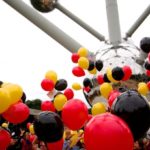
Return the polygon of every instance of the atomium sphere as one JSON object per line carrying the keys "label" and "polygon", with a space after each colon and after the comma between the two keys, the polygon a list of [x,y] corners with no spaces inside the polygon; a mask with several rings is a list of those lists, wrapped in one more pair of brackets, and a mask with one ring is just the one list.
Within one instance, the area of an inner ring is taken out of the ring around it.
{"label": "atomium sphere", "polygon": [[[114,90],[119,90],[121,93],[120,89],[137,89],[137,86],[139,82],[145,82],[149,79],[148,78],[145,74],[145,71],[143,65],[146,58],[141,51],[137,46],[135,46],[133,42],[129,40],[125,41],[124,41],[120,44],[116,46],[114,46],[110,44],[104,43],[100,49],[94,54],[94,60],[102,60],[103,64],[103,67],[101,71],[100,70],[100,74],[106,75],[106,72],[107,68],[111,68],[112,69],[116,67],[130,66],[132,70],[132,75],[130,79],[124,82],[118,83],[119,84],[114,84],[112,85]],[[85,97],[87,101],[90,105],[93,105],[94,103],[99,101],[100,102],[105,101],[103,97],[101,95],[99,91],[99,85],[93,77],[92,82],[93,80],[93,88],[91,88],[90,92],[84,92]],[[104,81],[107,82],[109,81]]]}
{"label": "atomium sphere", "polygon": [[52,11],[55,7],[55,3],[56,5],[57,0],[30,0],[31,3],[34,8],[41,12],[46,13]]}

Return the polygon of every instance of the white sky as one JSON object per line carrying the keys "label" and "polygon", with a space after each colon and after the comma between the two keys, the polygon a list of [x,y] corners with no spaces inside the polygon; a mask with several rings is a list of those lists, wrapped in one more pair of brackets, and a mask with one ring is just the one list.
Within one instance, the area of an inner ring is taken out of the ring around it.
{"label": "white sky", "polygon": [[[0,3],[0,57],[0,80],[6,82],[10,82],[20,84],[27,95],[27,99],[32,99],[39,98],[43,100],[48,99],[46,92],[41,89],[40,83],[44,76],[45,72],[49,70],[53,70],[57,72],[59,78],[65,78],[68,82],[70,88],[72,83],[76,81],[82,83],[83,78],[79,79],[73,76],[71,72],[74,65],[71,61],[71,53],[64,48],[25,18],[1,0]],[[105,0],[65,0],[58,1],[63,5],[69,10],[75,14],[99,32],[104,35],[108,38],[107,25],[106,13],[105,6]],[[58,10],[54,10],[52,13],[42,14],[52,22],[84,46],[93,51],[97,51],[102,43],[99,41],[86,31],[72,21],[60,12]],[[148,5],[150,2],[149,0],[118,0],[118,3],[122,36],[126,32]],[[132,39],[137,46],[139,46],[139,42],[142,38],[146,36],[150,36],[150,15],[135,33],[132,38]],[[79,92],[75,92],[76,96],[74,97],[84,99],[80,90]],[[23,1],[30,5],[29,0],[25,0]]]}

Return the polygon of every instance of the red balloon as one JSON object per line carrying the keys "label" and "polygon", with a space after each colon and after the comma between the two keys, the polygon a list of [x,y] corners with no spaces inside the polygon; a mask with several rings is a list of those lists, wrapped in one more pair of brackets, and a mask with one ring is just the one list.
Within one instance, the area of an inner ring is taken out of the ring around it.
{"label": "red balloon", "polygon": [[90,93],[91,88],[88,86],[89,87],[85,87],[82,89],[88,93],[89,91]]}
{"label": "red balloon", "polygon": [[28,130],[31,124],[29,121],[26,126],[27,126],[27,128]]}
{"label": "red balloon", "polygon": [[44,111],[50,111],[55,112],[56,109],[55,108],[52,102],[47,100],[48,101],[42,101],[41,106],[41,110]]}
{"label": "red balloon", "polygon": [[149,78],[150,76],[150,70],[146,70],[146,74]]}
{"label": "red balloon", "polygon": [[69,88],[64,91],[64,95],[66,96],[68,100],[72,99],[74,97],[74,93],[72,89]]}
{"label": "red balloon", "polygon": [[149,88],[150,91],[150,81],[148,81],[147,83],[147,87]]}
{"label": "red balloon", "polygon": [[148,60],[150,63],[150,51],[148,54]]}
{"label": "red balloon", "polygon": [[48,79],[43,79],[41,83],[41,86],[43,90],[48,91],[52,91],[54,89],[54,85],[55,86],[53,81]]}
{"label": "red balloon", "polygon": [[51,143],[47,143],[48,150],[62,150],[63,149],[63,145],[64,141],[62,138],[61,140]]}
{"label": "red balloon", "polygon": [[84,134],[84,140],[86,148],[86,150],[100,150],[98,149],[105,150],[133,150],[133,146],[134,142],[132,134],[125,122],[120,118],[116,116],[109,113],[104,113],[106,114],[102,114],[95,116],[86,124]]}
{"label": "red balloon", "polygon": [[104,84],[103,75],[98,75],[97,78],[98,83],[100,86],[103,82]]}
{"label": "red balloon", "polygon": [[9,133],[5,130],[4,129],[0,129],[0,150],[6,150],[6,148],[7,148],[11,141],[11,137]]}
{"label": "red balloon", "polygon": [[79,77],[81,77],[85,75],[85,73],[83,69],[81,67],[77,66],[73,68],[72,71],[73,75]]}
{"label": "red balloon", "polygon": [[108,99],[109,108],[110,107],[111,107],[114,101],[121,93],[118,91],[113,91],[115,92],[111,93]]}
{"label": "red balloon", "polygon": [[88,114],[88,118],[87,122],[88,122],[93,118],[92,114]]}
{"label": "red balloon", "polygon": [[132,71],[130,67],[129,66],[125,66],[122,68],[124,73],[124,77],[123,77],[122,81],[126,81],[126,80],[130,79],[131,75],[132,75]]}
{"label": "red balloon", "polygon": [[65,125],[72,130],[77,130],[83,127],[85,123],[88,119],[88,110],[86,105],[81,100],[77,99],[71,99],[71,100],[67,102],[64,106],[62,110],[62,119]]}
{"label": "red balloon", "polygon": [[73,53],[71,59],[73,63],[77,63],[79,58],[80,58],[79,54],[75,53]]}
{"label": "red balloon", "polygon": [[28,106],[23,103],[17,103],[15,104],[10,106],[7,111],[5,111],[2,115],[8,122],[16,124],[21,123],[27,119],[29,115],[29,111],[30,113]]}
{"label": "red balloon", "polygon": [[35,135],[31,134],[29,136],[29,141],[32,143],[36,137]]}

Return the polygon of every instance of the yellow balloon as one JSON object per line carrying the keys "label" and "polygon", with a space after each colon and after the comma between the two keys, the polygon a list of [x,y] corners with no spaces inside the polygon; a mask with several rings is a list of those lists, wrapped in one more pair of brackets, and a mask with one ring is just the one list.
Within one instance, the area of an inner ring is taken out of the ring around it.
{"label": "yellow balloon", "polygon": [[50,70],[46,72],[45,77],[45,78],[53,81],[54,83],[54,85],[57,81],[57,76],[56,72],[55,72],[51,70]]}
{"label": "yellow balloon", "polygon": [[70,142],[70,148],[76,145],[78,141],[78,135],[77,131],[74,131],[72,134],[72,136],[70,140],[71,144]]}
{"label": "yellow balloon", "polygon": [[32,123],[29,127],[29,131],[31,134],[35,134],[34,127],[34,125]]}
{"label": "yellow balloon", "polygon": [[80,57],[78,61],[78,65],[83,69],[86,69],[87,70],[89,66],[89,60],[88,59],[84,57]]}
{"label": "yellow balloon", "polygon": [[2,88],[0,88],[0,114],[4,112],[8,109],[11,104],[11,102],[9,94],[6,89]]}
{"label": "yellow balloon", "polygon": [[95,67],[93,70],[89,71],[90,74],[94,74],[94,76],[97,72],[97,69]]}
{"label": "yellow balloon", "polygon": [[8,128],[8,123],[2,123],[1,127],[2,126],[4,128]]}
{"label": "yellow balloon", "polygon": [[113,89],[111,84],[104,82],[106,83],[103,83],[100,87],[100,91],[101,95],[107,99],[110,93]]}
{"label": "yellow balloon", "polygon": [[148,94],[149,90],[146,83],[142,82],[138,84],[138,92],[142,95],[146,96]]}
{"label": "yellow balloon", "polygon": [[9,84],[5,86],[4,85],[4,89],[6,89],[9,94],[11,102],[11,104],[14,104],[18,102],[21,98],[23,94],[23,90],[22,90],[21,86],[20,86],[16,84]]}
{"label": "yellow balloon", "polygon": [[77,53],[78,53],[80,57],[87,57],[88,55],[88,50],[86,48],[82,47],[80,48],[79,49]]}
{"label": "yellow balloon", "polygon": [[104,104],[99,102],[93,105],[91,111],[93,116],[94,114],[94,116],[100,114],[101,114],[106,112],[106,109]]}
{"label": "yellow balloon", "polygon": [[57,111],[61,111],[64,105],[67,101],[67,99],[65,95],[61,94],[57,95],[54,99],[54,105]]}
{"label": "yellow balloon", "polygon": [[80,84],[78,83],[73,83],[72,86],[73,89],[76,90],[80,90],[82,88]]}
{"label": "yellow balloon", "polygon": [[106,73],[107,76],[110,81],[114,83],[115,83],[119,82],[113,78],[112,75],[112,69],[111,68],[107,68]]}

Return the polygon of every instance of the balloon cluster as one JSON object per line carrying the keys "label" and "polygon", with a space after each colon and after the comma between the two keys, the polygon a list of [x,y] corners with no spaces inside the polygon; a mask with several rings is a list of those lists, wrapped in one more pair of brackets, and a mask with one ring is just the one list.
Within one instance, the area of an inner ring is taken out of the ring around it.
{"label": "balloon cluster", "polygon": [[87,71],[91,74],[95,74],[98,72],[96,71],[101,71],[101,70],[103,67],[103,62],[100,60],[95,61],[90,58],[88,58],[88,50],[85,48],[81,47],[77,52],[78,53],[73,53],[71,58],[73,63],[77,63],[78,65],[79,66],[75,66],[72,70],[73,75],[77,77],[81,77],[85,75],[85,71]]}
{"label": "balloon cluster", "polygon": [[[57,79],[57,75],[53,71],[46,73],[44,80],[51,80],[53,83],[53,88],[45,88],[42,86],[43,89],[47,89],[52,96],[53,101],[46,101],[42,102],[41,108],[44,112],[38,116],[36,121],[34,125],[35,127],[35,132],[39,138],[49,143],[49,148],[52,149],[53,145],[62,145],[62,131],[63,129],[62,124],[74,131],[84,128],[84,142],[87,150],[96,150],[100,148],[104,150],[110,149],[121,150],[132,150],[134,142],[135,141],[144,136],[144,135],[150,126],[150,106],[145,96],[147,96],[149,92],[150,86],[150,81],[146,82],[139,82],[136,89],[128,89],[128,87],[122,87],[118,88],[114,87],[122,84],[122,83],[126,83],[132,76],[132,71],[130,66],[125,66],[121,67],[117,66],[113,68],[107,68],[105,73],[101,75],[101,71],[103,67],[103,64],[101,60],[94,61],[88,57],[88,51],[84,48],[80,48],[77,53],[72,54],[72,62],[78,64],[78,66],[74,67],[72,71],[73,75],[77,77],[81,77],[85,76],[86,71],[91,74],[95,77],[91,79],[87,77],[83,79],[83,87],[78,83],[73,83],[72,88],[66,89],[64,81],[56,87]],[[108,106],[101,102],[98,102],[94,104],[89,112],[87,107],[82,100],[74,98],[73,90],[79,90],[81,89],[88,94],[94,90],[95,82],[98,89],[98,97],[102,96],[108,102]],[[53,118],[56,116],[56,110],[61,112],[61,118],[57,119],[57,121]],[[49,136],[54,133],[52,140]],[[48,134],[49,129],[54,132]],[[58,121],[62,121],[60,127]],[[54,123],[57,128],[53,128]],[[60,131],[58,135],[57,131]],[[42,128],[44,130],[39,130]]]}
{"label": "balloon cluster", "polygon": [[16,124],[20,123],[24,121],[28,118],[29,114],[29,108],[23,103],[21,99],[24,93],[22,89],[19,85],[10,83],[3,83],[1,84],[0,93],[0,113],[3,117],[6,120],[11,123]]}

